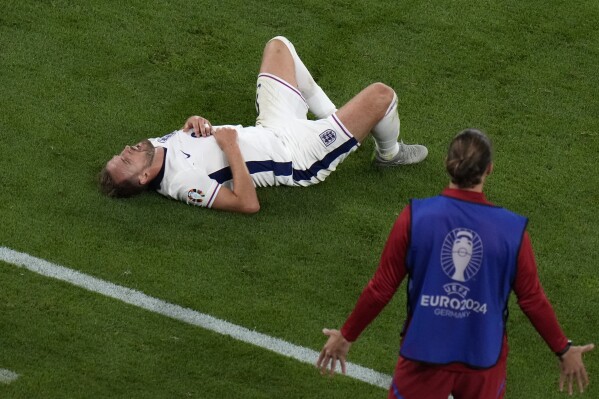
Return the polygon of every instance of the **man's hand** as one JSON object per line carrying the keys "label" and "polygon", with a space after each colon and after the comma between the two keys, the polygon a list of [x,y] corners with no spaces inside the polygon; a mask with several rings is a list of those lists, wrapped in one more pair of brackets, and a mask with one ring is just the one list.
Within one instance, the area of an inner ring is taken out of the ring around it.
{"label": "man's hand", "polygon": [[223,127],[214,131],[213,133],[217,143],[222,150],[226,153],[230,148],[234,147],[238,147],[237,140],[238,135],[236,129],[227,127]]}
{"label": "man's hand", "polygon": [[594,349],[594,345],[592,344],[581,346],[571,346],[567,352],[560,357],[560,369],[559,390],[563,393],[564,383],[568,382],[568,391],[569,395],[573,395],[573,383],[576,378],[580,393],[582,393],[589,383],[589,378],[582,360],[583,354]]}
{"label": "man's hand", "polygon": [[332,329],[323,329],[323,333],[329,337],[321,352],[316,364],[317,367],[320,368],[321,374],[324,375],[327,373],[327,367],[330,363],[330,375],[333,377],[337,363],[338,360],[343,374],[346,374],[346,357],[351,345],[351,343],[344,338],[340,331]]}
{"label": "man's hand", "polygon": [[192,130],[197,137],[205,137],[213,134],[213,128],[210,122],[206,119],[202,117],[198,116],[190,116],[187,120],[181,129],[185,131]]}

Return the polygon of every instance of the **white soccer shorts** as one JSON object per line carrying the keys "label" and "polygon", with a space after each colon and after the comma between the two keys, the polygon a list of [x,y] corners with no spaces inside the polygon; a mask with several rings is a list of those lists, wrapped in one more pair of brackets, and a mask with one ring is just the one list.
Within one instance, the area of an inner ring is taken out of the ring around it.
{"label": "white soccer shorts", "polygon": [[256,104],[258,117],[255,125],[274,130],[291,154],[293,167],[293,180],[296,185],[305,186],[317,183],[324,180],[351,152],[355,151],[360,144],[338,118],[334,113],[327,118],[314,121],[307,118],[308,106],[304,98],[298,89],[284,80],[274,75],[263,73],[257,79]]}

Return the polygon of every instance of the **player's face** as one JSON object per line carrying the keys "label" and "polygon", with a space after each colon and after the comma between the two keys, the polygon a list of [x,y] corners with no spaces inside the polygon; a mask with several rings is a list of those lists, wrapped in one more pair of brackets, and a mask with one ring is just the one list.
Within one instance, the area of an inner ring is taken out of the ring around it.
{"label": "player's face", "polygon": [[151,165],[154,157],[155,149],[149,140],[144,140],[132,146],[127,145],[120,154],[114,156],[106,165],[108,171],[116,182],[120,182],[125,180],[129,180],[133,181],[141,175],[143,171]]}

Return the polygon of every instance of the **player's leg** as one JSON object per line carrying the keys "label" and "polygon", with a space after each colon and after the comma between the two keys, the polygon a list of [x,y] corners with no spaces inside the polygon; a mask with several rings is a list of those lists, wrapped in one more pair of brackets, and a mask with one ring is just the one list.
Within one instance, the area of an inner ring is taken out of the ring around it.
{"label": "player's leg", "polygon": [[[367,87],[355,96],[338,110],[336,114],[341,121],[349,130],[358,141],[362,142],[385,116],[392,105],[395,93],[391,88],[381,83],[374,83]],[[391,123],[378,133],[373,135],[378,144],[381,143],[382,151],[393,151],[390,145],[385,146],[384,143],[392,142],[396,145],[399,134],[399,118],[397,118],[397,122],[394,127]]]}
{"label": "player's leg", "polygon": [[264,49],[259,73],[265,73],[277,76],[297,88],[298,84],[296,79],[295,64],[292,56],[287,46],[282,41],[271,39],[266,45]]}
{"label": "player's leg", "polygon": [[256,125],[267,127],[272,127],[287,120],[296,119],[307,119],[308,105],[304,97],[298,88],[295,71],[295,64],[289,50],[285,44],[278,40],[271,40],[265,46],[256,88],[256,108],[257,114]]}
{"label": "player's leg", "polygon": [[[277,36],[269,41],[265,48],[260,73],[269,73],[279,77],[294,85],[298,88],[304,97],[309,107],[310,111],[320,119],[324,119],[336,111],[336,107],[322,89],[315,81],[297,53],[294,46],[289,40],[282,36]],[[292,62],[290,66],[290,58]]]}
{"label": "player's leg", "polygon": [[387,166],[420,162],[428,155],[426,147],[419,145],[408,145],[398,142],[400,131],[400,121],[397,110],[398,102],[397,96],[392,88],[382,83],[374,83],[363,90],[337,111],[336,115],[357,140],[362,142],[371,132],[376,144],[376,157],[377,163]]}

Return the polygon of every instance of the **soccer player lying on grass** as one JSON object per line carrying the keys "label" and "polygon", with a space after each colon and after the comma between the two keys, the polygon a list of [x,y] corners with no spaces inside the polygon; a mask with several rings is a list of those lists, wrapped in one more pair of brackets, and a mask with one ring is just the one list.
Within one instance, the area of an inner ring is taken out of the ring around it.
{"label": "soccer player lying on grass", "polygon": [[[338,110],[321,88],[316,83],[296,52],[293,44],[279,35],[266,43],[257,83],[256,106],[258,114],[255,127],[229,126],[213,126],[205,117],[191,116],[180,129],[162,137],[142,141],[133,146],[126,146],[122,152],[108,161],[100,174],[100,185],[103,192],[112,197],[128,197],[150,188],[163,195],[197,206],[244,213],[256,213],[260,207],[255,187],[280,185],[295,186],[308,186],[324,180],[371,132],[376,144],[375,162],[383,167],[417,163],[426,158],[428,150],[422,145],[409,145],[399,142],[400,122],[397,109],[398,101],[393,89],[381,83],[374,83],[364,89]],[[308,109],[316,116],[319,120],[307,120]]]}
{"label": "soccer player lying on grass", "polygon": [[486,179],[493,169],[491,144],[486,135],[476,129],[468,129],[456,136],[450,145],[445,165],[452,181],[440,196],[413,201],[401,212],[387,240],[377,271],[360,296],[356,305],[340,331],[325,329],[323,333],[329,337],[316,363],[323,374],[329,369],[332,375],[338,363],[345,374],[345,360],[351,345],[391,299],[404,278],[408,276],[408,303],[399,356],[388,397],[401,399],[445,399],[451,394],[457,399],[502,399],[505,393],[508,348],[506,327],[508,300],[511,290],[517,295],[519,306],[559,360],[560,370],[559,389],[572,393],[576,383],[581,393],[590,381],[581,356],[593,349],[594,345],[575,346],[566,338],[540,283],[531,243],[526,228],[528,219],[487,202],[482,190]]}

